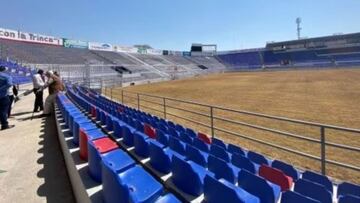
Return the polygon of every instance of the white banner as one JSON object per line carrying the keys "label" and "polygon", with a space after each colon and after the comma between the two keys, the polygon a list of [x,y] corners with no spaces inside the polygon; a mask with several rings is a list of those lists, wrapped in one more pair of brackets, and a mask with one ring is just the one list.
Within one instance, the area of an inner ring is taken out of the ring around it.
{"label": "white banner", "polygon": [[55,45],[61,46],[63,45],[63,41],[62,38],[58,38],[56,37],[43,35],[31,33],[29,33],[13,30],[8,29],[0,28],[0,38],[5,39],[21,41],[37,43]]}
{"label": "white banner", "polygon": [[134,47],[130,47],[117,45],[114,45],[113,48],[114,51],[117,52],[133,53],[137,53],[138,52],[138,48]]}
{"label": "white banner", "polygon": [[113,46],[111,44],[105,43],[89,42],[88,45],[90,47],[87,47],[91,50],[109,51],[113,51]]}
{"label": "white banner", "polygon": [[147,49],[147,54],[154,55],[163,55],[163,50],[153,49]]}

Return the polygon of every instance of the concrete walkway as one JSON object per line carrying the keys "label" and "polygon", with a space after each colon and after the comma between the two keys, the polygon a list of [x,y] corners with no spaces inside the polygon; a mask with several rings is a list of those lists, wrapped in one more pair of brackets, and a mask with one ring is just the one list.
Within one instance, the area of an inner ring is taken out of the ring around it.
{"label": "concrete walkway", "polygon": [[[64,163],[64,161],[58,140],[55,121],[53,117],[47,118],[35,118],[31,120],[34,98],[34,94],[29,95],[21,98],[21,100],[15,104],[13,111],[14,118],[9,119],[9,124],[16,124],[15,128],[3,131],[0,131],[0,202],[75,202],[69,180]],[[35,116],[40,114],[38,112]]]}

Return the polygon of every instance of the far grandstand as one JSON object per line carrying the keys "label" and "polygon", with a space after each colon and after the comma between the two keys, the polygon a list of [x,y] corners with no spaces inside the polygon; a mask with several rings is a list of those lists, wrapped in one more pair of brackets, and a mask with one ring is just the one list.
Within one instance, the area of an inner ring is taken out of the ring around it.
{"label": "far grandstand", "polygon": [[[259,48],[242,50],[220,51],[213,49],[209,50],[210,45],[194,44],[189,51],[179,51],[154,49],[150,46],[123,46],[106,43],[99,43],[48,36],[0,28],[0,56],[3,61],[11,61],[32,68],[54,69],[60,72],[64,78],[77,82],[86,80],[88,84],[93,80],[94,86],[121,84],[125,86],[132,84],[139,84],[184,78],[213,73],[218,73],[232,71],[253,71],[287,69],[357,67],[360,63],[360,33],[327,36],[280,42],[268,42],[265,47]],[[101,77],[103,83],[99,82]]]}

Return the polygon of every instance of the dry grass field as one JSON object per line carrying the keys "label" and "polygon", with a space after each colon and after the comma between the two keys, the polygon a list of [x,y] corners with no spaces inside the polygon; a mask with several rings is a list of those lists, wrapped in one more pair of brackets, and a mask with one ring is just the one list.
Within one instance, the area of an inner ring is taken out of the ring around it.
{"label": "dry grass field", "polygon": [[[265,114],[353,128],[360,128],[360,69],[334,69],[330,70],[311,70],[264,72],[248,72],[217,74],[188,79],[135,86],[124,88],[124,103],[136,107],[136,95],[126,91],[138,92],[190,101]],[[215,117],[214,122],[215,127],[247,136],[253,139],[258,139],[266,143],[283,146],[319,157],[321,153],[320,144],[278,134],[241,125],[237,125],[227,121],[236,121],[254,125],[258,125],[303,136],[320,140],[320,128],[237,113],[222,110],[214,109],[213,113]],[[215,130],[215,136],[229,142],[254,151],[262,153],[272,158],[283,160],[302,168],[320,171],[320,162],[255,142],[251,140],[225,133],[221,130]],[[185,126],[211,134],[210,128],[179,118],[179,116],[210,125],[210,118],[189,112],[193,111],[210,114],[209,108],[167,100],[167,118]],[[326,158],[332,160],[354,165],[360,168],[360,153],[337,148],[330,146],[326,146]],[[326,129],[326,142],[342,144],[360,148],[360,134],[348,133]],[[326,164],[326,173],[335,178],[349,180],[360,184],[360,173],[334,165]],[[163,117],[163,106],[154,103],[162,104],[164,100],[140,95],[140,109]],[[112,97],[121,101],[121,88],[112,89]],[[106,94],[110,94],[110,90],[105,90]]]}

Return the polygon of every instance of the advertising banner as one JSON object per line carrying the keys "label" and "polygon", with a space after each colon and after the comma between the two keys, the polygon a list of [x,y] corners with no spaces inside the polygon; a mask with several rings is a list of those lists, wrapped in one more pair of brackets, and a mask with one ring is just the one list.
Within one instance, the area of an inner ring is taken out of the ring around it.
{"label": "advertising banner", "polygon": [[88,47],[88,42],[84,41],[77,40],[67,39],[66,40],[64,37],[63,42],[64,47],[69,48],[74,48],[87,49]]}
{"label": "advertising banner", "polygon": [[138,52],[138,48],[134,47],[127,46],[113,45],[113,51],[118,52],[132,53],[136,53]]}
{"label": "advertising banner", "polygon": [[91,50],[107,51],[113,51],[113,48],[111,44],[106,43],[90,42],[88,44],[88,48]]}
{"label": "advertising banner", "polygon": [[147,49],[147,54],[154,55],[162,55],[163,54],[163,50],[153,49]]}
{"label": "advertising banner", "polygon": [[42,35],[33,33],[29,33],[20,31],[12,30],[8,29],[0,28],[0,38],[5,39],[21,41],[28,42],[37,43],[54,45],[61,46],[63,45],[63,41],[62,38],[59,38],[51,36]]}

